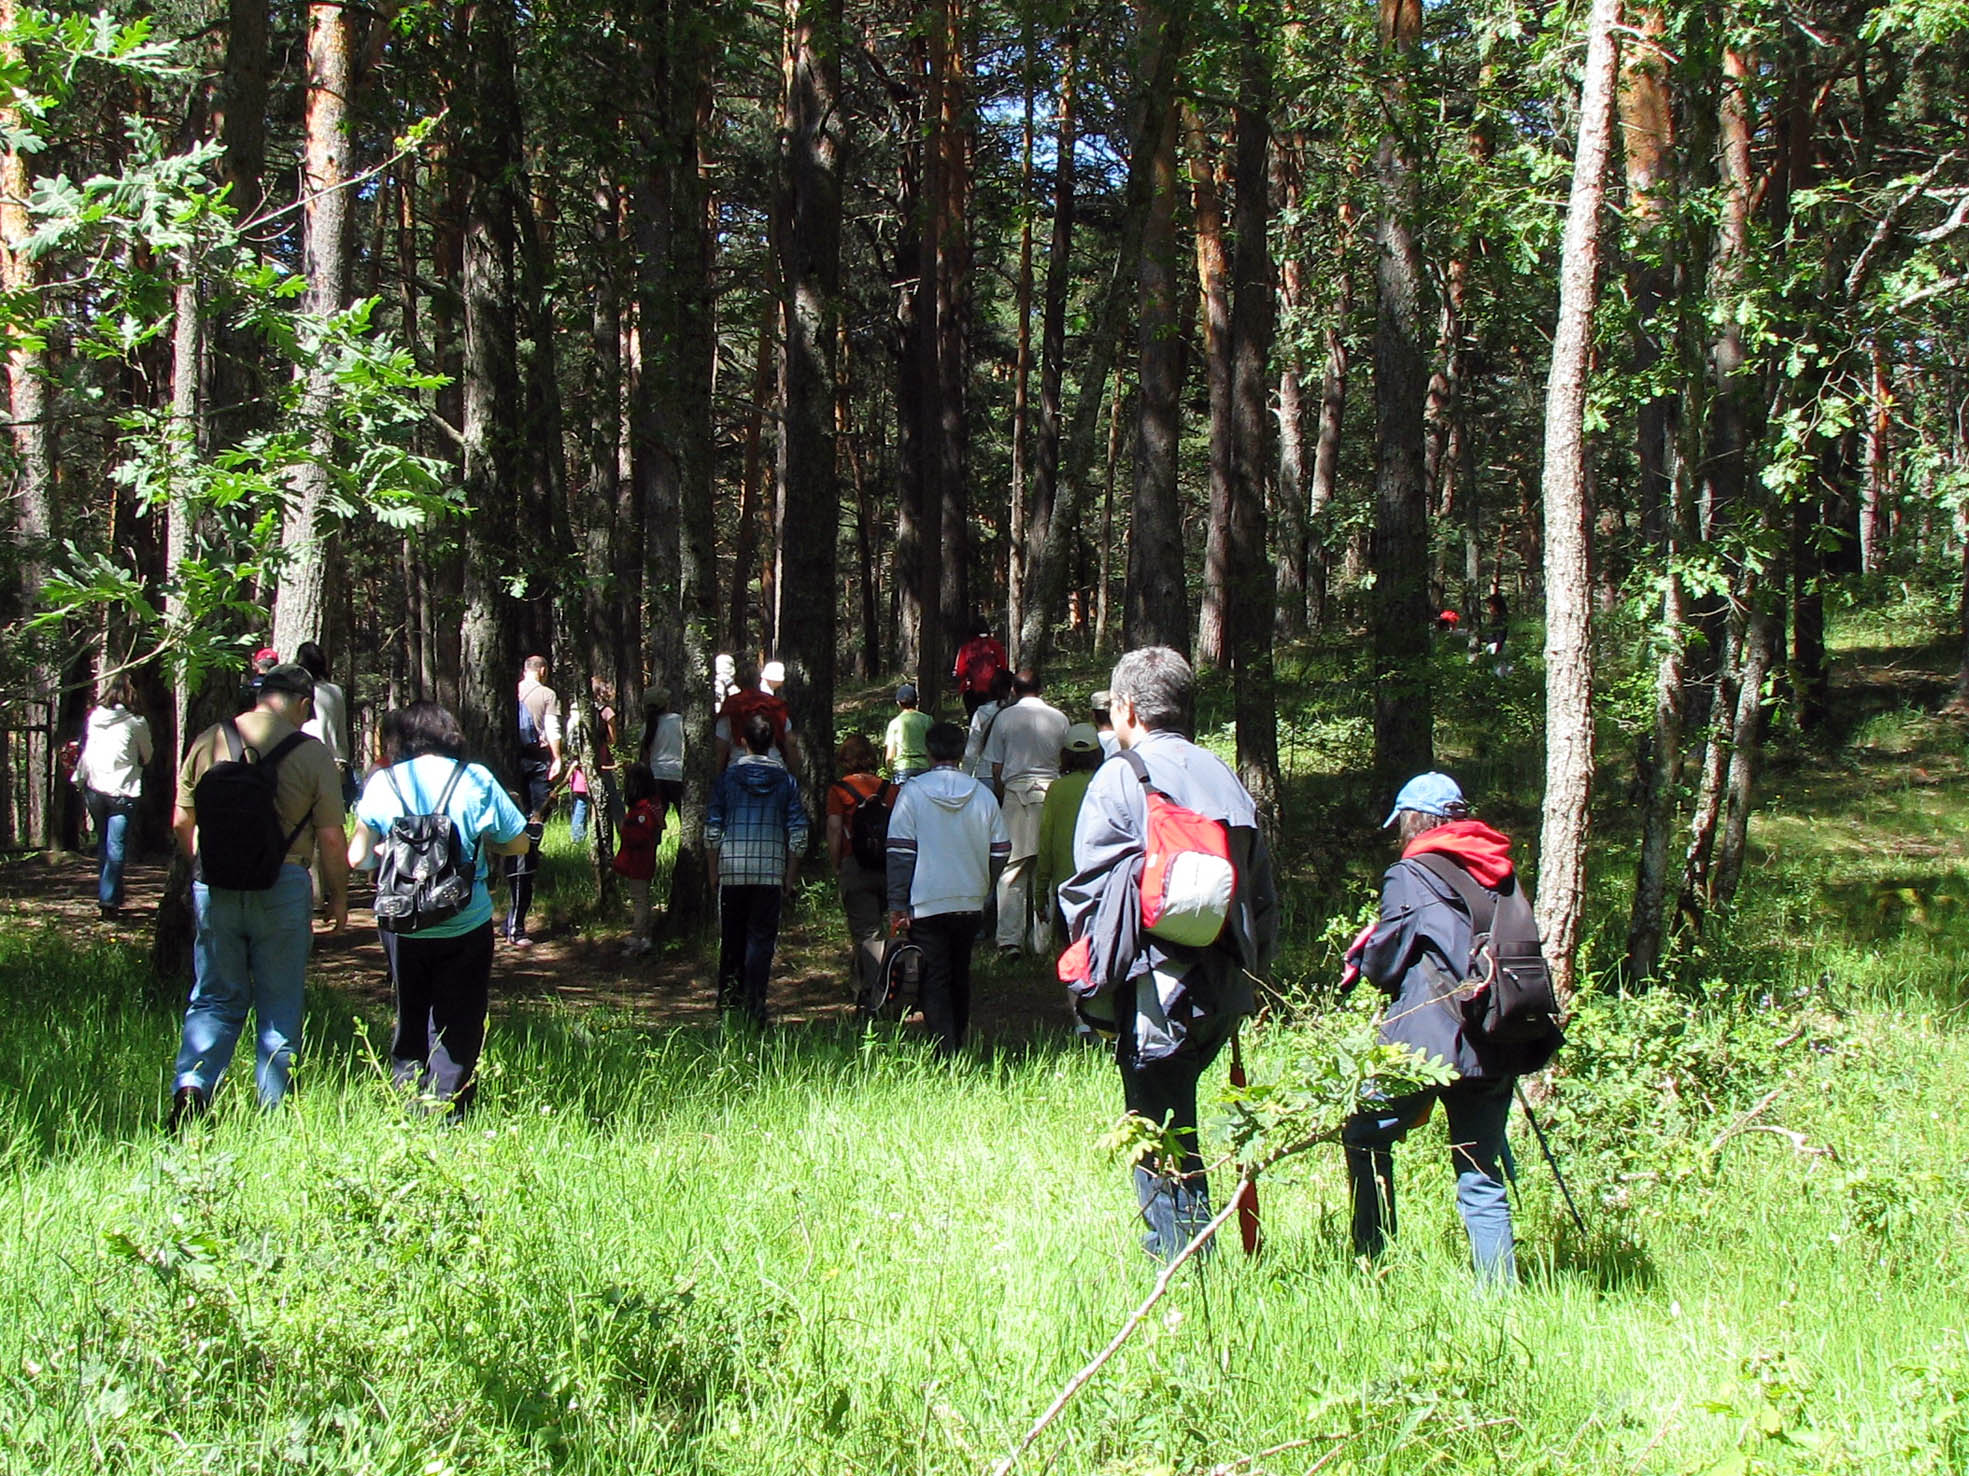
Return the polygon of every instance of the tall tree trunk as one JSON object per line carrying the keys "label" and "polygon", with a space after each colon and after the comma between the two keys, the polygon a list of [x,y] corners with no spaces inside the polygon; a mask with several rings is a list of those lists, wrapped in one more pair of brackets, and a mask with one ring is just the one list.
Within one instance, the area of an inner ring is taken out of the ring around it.
{"label": "tall tree trunk", "polygon": [[1877,338],[1869,346],[1871,362],[1871,382],[1865,443],[1865,464],[1859,532],[1861,573],[1871,575],[1882,571],[1889,542],[1889,512],[1892,489],[1892,409],[1894,398],[1887,356]]}
{"label": "tall tree trunk", "polygon": [[617,712],[632,712],[639,699],[640,663],[635,659],[640,641],[630,631],[631,610],[641,602],[622,586],[618,545],[631,531],[616,520],[621,493],[622,363],[621,256],[618,245],[620,196],[610,172],[604,169],[594,186],[589,234],[594,274],[590,315],[590,378],[586,420],[588,453],[581,536],[585,579],[583,595],[590,646],[584,654],[587,669],[610,684]]}
{"label": "tall tree trunk", "polygon": [[1237,755],[1240,775],[1270,833],[1277,835],[1279,793],[1276,696],[1273,651],[1275,605],[1274,566],[1266,554],[1266,491],[1272,424],[1267,392],[1277,304],[1269,243],[1269,115],[1272,87],[1269,59],[1253,18],[1247,12],[1242,22],[1239,94],[1235,110],[1236,168],[1233,339],[1234,469],[1229,537],[1232,573],[1228,586]]}
{"label": "tall tree trunk", "polygon": [[936,662],[918,675],[925,710],[934,711],[946,679],[946,663],[962,626],[972,620],[970,581],[971,543],[968,467],[969,288],[971,251],[968,234],[971,127],[967,20],[964,0],[941,0],[945,27],[939,141],[942,149],[936,260],[939,387],[938,457],[942,507],[941,525],[942,565]]}
{"label": "tall tree trunk", "polygon": [[[1055,145],[1054,204],[1041,322],[1039,413],[1026,525],[1013,536],[1022,536],[1025,549],[1024,572],[1028,587],[1021,597],[1018,625],[1009,632],[1021,663],[1043,658],[1045,642],[1040,632],[1057,616],[1047,597],[1046,556],[1058,494],[1062,447],[1062,393],[1066,352],[1065,325],[1071,281],[1071,247],[1075,213],[1076,101],[1079,31],[1071,26],[1065,35]],[[1088,393],[1098,402],[1105,388],[1105,373]]]}
{"label": "tall tree trunk", "polygon": [[[1308,539],[1303,389],[1296,350],[1278,366],[1278,457],[1275,495],[1278,554],[1275,598],[1277,635],[1289,640],[1306,634]],[[1298,198],[1300,141],[1295,137],[1274,142],[1270,164],[1273,194],[1278,206],[1287,207]],[[1297,231],[1290,231],[1279,267],[1278,309],[1295,316],[1305,302],[1304,271]]]}
{"label": "tall tree trunk", "polygon": [[1031,316],[1033,293],[1035,107],[1034,30],[1030,0],[1020,6],[1022,91],[1023,97],[1019,202],[1020,246],[1014,301],[1016,344],[1014,370],[1010,489],[1005,526],[1006,635],[1014,664],[1018,661],[1017,641],[1021,623],[1027,547],[1024,537],[1032,436],[1030,398],[1033,353]]}
{"label": "tall tree trunk", "polygon": [[1093,646],[1096,656],[1105,656],[1111,648],[1111,613],[1114,496],[1121,445],[1123,406],[1123,375],[1117,368],[1114,379],[1103,489],[1098,560],[1095,623]]}
{"label": "tall tree trunk", "polygon": [[701,696],[711,689],[719,616],[715,512],[716,473],[713,414],[716,359],[714,214],[704,168],[703,143],[714,97],[712,17],[697,7],[671,9],[668,112],[674,180],[668,194],[673,212],[668,276],[677,303],[676,333],[671,360],[679,515],[674,545],[681,612],[669,675],[684,717],[685,798],[679,812],[680,836],[665,924],[677,934],[701,930],[716,914],[704,866],[704,828],[714,769],[713,713]]}
{"label": "tall tree trunk", "polygon": [[1195,652],[1198,667],[1227,667],[1226,586],[1230,577],[1233,464],[1237,456],[1232,405],[1232,341],[1229,272],[1223,236],[1222,173],[1195,106],[1185,103],[1182,108],[1193,203],[1193,223],[1209,406],[1209,485],[1202,593]]}
{"label": "tall tree trunk", "polygon": [[791,709],[801,742],[804,793],[818,795],[831,775],[836,615],[835,572],[840,503],[832,422],[841,223],[840,0],[787,0],[792,55],[786,129],[787,209],[778,253],[785,292],[785,418],[783,434],[782,551],[797,550],[797,557],[783,559],[779,587],[778,652],[787,665]]}
{"label": "tall tree trunk", "polygon": [[[345,310],[349,289],[350,138],[348,124],[353,78],[348,12],[337,0],[317,0],[310,4],[307,51],[308,74],[303,171],[304,222],[304,273],[308,279],[307,310],[310,319],[324,320]],[[300,413],[309,433],[309,454],[292,474],[282,542],[285,554],[273,622],[273,645],[289,660],[302,642],[323,640],[326,587],[334,526],[326,516],[334,442],[335,359],[316,350],[299,371],[303,384]]]}
{"label": "tall tree trunk", "polygon": [[[1677,185],[1674,101],[1660,45],[1666,26],[1665,13],[1657,3],[1640,7],[1635,27],[1640,44],[1627,48],[1623,58],[1618,102],[1628,198],[1627,219],[1640,248],[1625,265],[1635,324],[1631,337],[1632,371],[1637,378],[1651,373],[1663,355],[1662,333],[1653,321],[1674,288],[1675,244],[1670,218]],[[1644,401],[1637,413],[1635,446],[1639,475],[1638,499],[1644,538],[1657,546],[1662,542],[1667,505],[1670,499],[1669,470],[1677,434],[1679,398],[1671,394],[1656,394]]]}
{"label": "tall tree trunk", "polygon": [[1761,755],[1766,713],[1765,683],[1782,647],[1783,624],[1767,587],[1752,589],[1752,604],[1744,635],[1742,664],[1736,687],[1736,706],[1732,726],[1723,822],[1707,901],[1711,908],[1726,907],[1733,901],[1745,862],[1749,818],[1754,806],[1754,785]]}
{"label": "tall tree trunk", "polygon": [[1429,558],[1423,424],[1428,375],[1421,340],[1424,270],[1414,231],[1420,200],[1417,166],[1407,134],[1409,110],[1407,71],[1421,32],[1421,0],[1380,0],[1380,36],[1389,70],[1382,101],[1388,121],[1377,155],[1378,202],[1376,226],[1378,310],[1374,368],[1377,434],[1376,504],[1372,551],[1374,578],[1371,607],[1376,769],[1380,786],[1390,792],[1410,775],[1433,765],[1433,707],[1429,663]]}
{"label": "tall tree trunk", "polygon": [[1333,556],[1333,532],[1328,512],[1338,485],[1339,453],[1344,422],[1349,360],[1347,335],[1353,307],[1351,258],[1356,215],[1351,204],[1343,204],[1340,211],[1341,231],[1338,245],[1332,316],[1325,330],[1326,355],[1323,367],[1312,477],[1307,500],[1310,547],[1307,581],[1308,621],[1315,630],[1326,625]]}
{"label": "tall tree trunk", "polygon": [[1183,347],[1178,334],[1177,197],[1177,123],[1175,68],[1183,47],[1186,12],[1157,0],[1145,0],[1140,13],[1141,32],[1156,61],[1147,78],[1139,137],[1148,184],[1148,203],[1139,253],[1138,334],[1139,374],[1134,490],[1123,641],[1130,646],[1165,644],[1186,651],[1191,640],[1177,477]]}
{"label": "tall tree trunk", "polygon": [[1598,291],[1600,220],[1605,171],[1611,146],[1621,0],[1595,0],[1588,21],[1588,46],[1579,107],[1579,128],[1560,268],[1560,297],[1547,393],[1542,491],[1545,533],[1546,778],[1539,857],[1537,921],[1562,999],[1576,987],[1579,932],[1586,888],[1585,851],[1591,799],[1594,733],[1587,445],[1584,420],[1593,313]]}
{"label": "tall tree trunk", "polygon": [[516,503],[522,472],[514,438],[523,414],[516,332],[519,316],[515,284],[517,203],[512,178],[513,162],[522,157],[511,0],[468,0],[457,15],[466,75],[460,154],[468,179],[463,248],[463,487],[471,518],[467,529],[458,713],[471,751],[492,756],[503,773],[517,749],[518,613],[510,582],[525,571],[513,559],[519,543]]}
{"label": "tall tree trunk", "polygon": [[750,401],[746,409],[733,566],[725,641],[730,652],[744,652],[750,648],[749,621],[750,591],[758,556],[758,532],[765,464],[762,433],[774,387],[775,349],[782,306],[777,291],[764,299],[756,346]]}
{"label": "tall tree trunk", "polygon": [[[39,608],[56,518],[55,446],[50,416],[45,349],[16,342],[7,358],[10,430],[15,459],[11,537],[16,550],[16,587],[6,593],[9,622],[22,620]],[[35,637],[29,664],[29,704],[9,717],[7,726],[23,734],[25,841],[38,846],[54,842],[55,728],[60,685],[58,668],[47,658],[44,640]],[[33,228],[25,204],[29,194],[29,172],[25,156],[11,147],[0,160],[0,286],[9,296],[33,301],[39,297],[45,273],[25,247]],[[17,15],[13,0],[0,0],[0,33],[6,61],[18,65],[20,58],[14,38]],[[18,108],[0,106],[0,120],[11,134],[23,124]]]}

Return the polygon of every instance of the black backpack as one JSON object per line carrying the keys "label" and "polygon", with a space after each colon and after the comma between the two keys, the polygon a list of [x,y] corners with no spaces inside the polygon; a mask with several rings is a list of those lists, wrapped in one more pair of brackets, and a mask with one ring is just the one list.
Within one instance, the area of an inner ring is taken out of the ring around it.
{"label": "black backpack", "polygon": [[1513,874],[1502,889],[1486,888],[1454,861],[1439,853],[1425,853],[1408,858],[1454,888],[1471,920],[1472,936],[1463,989],[1458,990],[1467,1032],[1478,1040],[1519,1048],[1546,1046],[1539,1066],[1562,1041],[1561,1011],[1529,901]]}
{"label": "black backpack", "polygon": [[430,813],[413,813],[390,767],[382,773],[405,812],[394,819],[380,847],[374,911],[379,931],[412,935],[458,916],[472,901],[476,878],[476,848],[467,847],[445,811],[467,765],[459,760]]}
{"label": "black backpack", "polygon": [[873,793],[865,796],[844,783],[836,785],[853,798],[854,803],[848,819],[848,830],[852,854],[862,867],[876,871],[885,871],[887,863],[887,838],[890,816],[889,800],[893,785],[882,779]]}
{"label": "black backpack", "polygon": [[288,754],[311,736],[293,732],[263,757],[244,743],[234,719],[226,718],[221,725],[229,756],[206,769],[193,787],[193,806],[197,825],[199,873],[206,886],[245,891],[267,890],[278,880],[290,846],[310,821],[307,815],[290,830],[283,828],[277,809],[277,767]]}

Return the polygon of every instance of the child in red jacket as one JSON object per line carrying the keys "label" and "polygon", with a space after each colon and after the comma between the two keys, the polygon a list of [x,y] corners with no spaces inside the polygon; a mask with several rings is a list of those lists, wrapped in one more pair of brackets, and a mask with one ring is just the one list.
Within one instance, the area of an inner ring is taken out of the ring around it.
{"label": "child in red jacket", "polygon": [[658,843],[664,827],[665,813],[652,771],[646,764],[634,763],[624,769],[624,797],[627,812],[621,826],[620,845],[611,865],[616,874],[623,878],[631,899],[633,912],[631,932],[622,949],[626,956],[636,957],[648,953],[652,946],[650,893]]}

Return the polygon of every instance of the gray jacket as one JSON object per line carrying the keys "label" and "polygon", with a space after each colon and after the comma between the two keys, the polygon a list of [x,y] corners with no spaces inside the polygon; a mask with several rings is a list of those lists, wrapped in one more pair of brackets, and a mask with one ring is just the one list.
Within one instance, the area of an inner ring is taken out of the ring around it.
{"label": "gray jacket", "polygon": [[1058,892],[1070,941],[1089,940],[1092,998],[1079,1001],[1090,1018],[1112,1018],[1113,996],[1126,984],[1153,975],[1153,988],[1136,990],[1137,1052],[1145,1060],[1170,1054],[1182,1046],[1190,1019],[1207,1014],[1246,1014],[1255,1007],[1255,985],[1269,966],[1277,943],[1278,905],[1272,862],[1249,794],[1222,760],[1176,733],[1152,731],[1135,746],[1154,784],[1175,802],[1226,825],[1239,882],[1223,937],[1207,948],[1185,948],[1156,939],[1142,928],[1138,883],[1148,812],[1143,788],[1128,764],[1118,757],[1105,761],[1089,784],[1074,831],[1075,873]]}

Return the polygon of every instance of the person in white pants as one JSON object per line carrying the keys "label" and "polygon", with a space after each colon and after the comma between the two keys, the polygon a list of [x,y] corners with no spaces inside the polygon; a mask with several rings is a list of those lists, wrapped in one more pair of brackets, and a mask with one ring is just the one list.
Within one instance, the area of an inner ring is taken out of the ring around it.
{"label": "person in white pants", "polygon": [[1031,882],[1038,856],[1041,819],[1046,792],[1059,773],[1059,760],[1069,722],[1064,714],[1044,701],[1039,674],[1028,668],[1014,675],[1011,705],[1002,709],[992,724],[982,758],[989,765],[1011,843],[1011,857],[998,881],[996,940],[1001,956],[1044,950],[1044,911],[1035,919],[1031,914]]}

